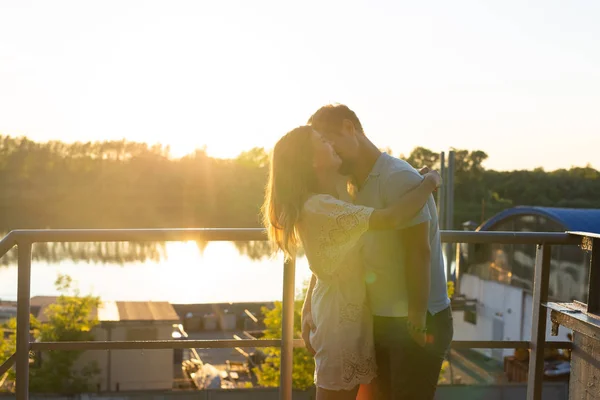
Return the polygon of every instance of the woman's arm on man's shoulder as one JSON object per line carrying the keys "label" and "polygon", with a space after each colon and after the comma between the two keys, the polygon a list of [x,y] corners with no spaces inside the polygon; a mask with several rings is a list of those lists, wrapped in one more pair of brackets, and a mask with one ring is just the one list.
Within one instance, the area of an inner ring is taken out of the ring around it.
{"label": "woman's arm on man's shoulder", "polygon": [[441,185],[442,181],[441,177],[437,171],[432,171],[428,172],[422,177],[416,174],[412,171],[401,171],[392,177],[396,184],[390,191],[398,193],[398,197],[389,201],[390,205],[386,208],[373,211],[370,218],[369,225],[369,229],[392,229],[399,228],[408,223],[414,218],[425,205],[429,199],[430,195]]}

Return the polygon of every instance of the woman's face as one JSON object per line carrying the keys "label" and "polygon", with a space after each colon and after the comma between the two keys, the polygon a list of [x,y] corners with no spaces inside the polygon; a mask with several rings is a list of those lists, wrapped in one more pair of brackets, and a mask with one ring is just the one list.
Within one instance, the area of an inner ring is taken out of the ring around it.
{"label": "woman's face", "polygon": [[313,130],[311,139],[313,147],[313,165],[317,173],[324,173],[338,172],[342,162],[340,158],[332,147],[331,143],[324,138],[321,134]]}

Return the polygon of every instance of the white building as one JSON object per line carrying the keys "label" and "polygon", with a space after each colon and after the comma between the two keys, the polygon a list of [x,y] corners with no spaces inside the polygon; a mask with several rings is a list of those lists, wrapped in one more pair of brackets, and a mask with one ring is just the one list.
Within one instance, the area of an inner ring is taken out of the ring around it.
{"label": "white building", "polygon": [[[88,351],[84,352],[78,361],[79,366],[85,365],[94,360],[102,371],[95,379],[100,391],[164,390],[172,390],[174,371],[174,360],[173,349],[159,350],[110,350]],[[95,313],[100,323],[92,330],[95,340],[102,341],[165,340],[170,340],[172,336],[172,325],[180,322],[179,317],[169,302],[146,302],[104,301]],[[32,311],[42,323],[48,320],[45,315],[45,308],[56,301],[56,297],[33,297],[31,301]]]}
{"label": "white building", "polygon": [[[464,309],[454,311],[454,340],[496,340],[527,341],[531,340],[533,278],[536,253],[536,245],[481,243],[461,246],[462,259],[460,269],[460,281],[457,295],[462,295],[467,300]],[[528,232],[556,232],[575,231],[600,232],[600,209],[577,209],[521,206],[504,210],[483,223],[477,231]],[[587,293],[589,273],[589,256],[576,245],[552,246],[551,253],[548,295],[551,301],[568,302],[575,300],[587,302]],[[568,341],[568,330],[561,326],[558,336],[550,336],[551,324],[548,312],[546,340],[551,341]],[[479,351],[501,362],[505,356],[512,355],[515,350],[485,349]]]}

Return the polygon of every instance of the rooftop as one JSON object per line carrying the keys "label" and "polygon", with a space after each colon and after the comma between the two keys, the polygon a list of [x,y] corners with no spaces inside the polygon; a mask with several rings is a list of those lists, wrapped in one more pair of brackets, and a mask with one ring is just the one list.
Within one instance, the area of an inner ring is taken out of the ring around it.
{"label": "rooftop", "polygon": [[[179,322],[180,318],[171,304],[167,302],[142,301],[138,302],[128,301],[103,301],[98,309],[92,311],[92,317],[97,317],[99,321],[103,322],[120,321],[150,321]],[[31,305],[32,313],[37,317],[40,322],[47,322],[46,309],[52,304],[56,303],[58,297],[54,296],[36,296],[31,298]]]}

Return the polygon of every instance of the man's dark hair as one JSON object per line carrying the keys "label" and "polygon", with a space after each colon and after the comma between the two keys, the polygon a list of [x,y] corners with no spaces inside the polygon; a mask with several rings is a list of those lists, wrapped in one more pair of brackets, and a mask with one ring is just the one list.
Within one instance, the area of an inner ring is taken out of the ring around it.
{"label": "man's dark hair", "polygon": [[317,131],[323,133],[339,133],[341,129],[343,120],[347,120],[351,121],[359,132],[364,134],[362,126],[358,118],[354,112],[345,105],[341,104],[331,104],[323,106],[319,109],[309,118],[308,123]]}

